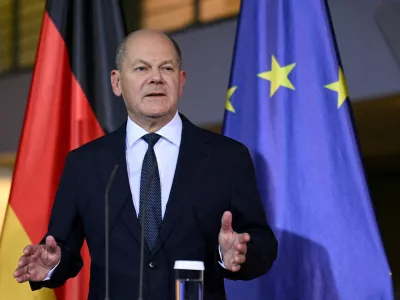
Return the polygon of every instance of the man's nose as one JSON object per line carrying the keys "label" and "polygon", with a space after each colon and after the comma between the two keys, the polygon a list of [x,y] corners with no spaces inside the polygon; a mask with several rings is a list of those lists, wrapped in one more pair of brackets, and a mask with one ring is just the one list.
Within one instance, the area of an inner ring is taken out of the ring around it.
{"label": "man's nose", "polygon": [[157,83],[161,83],[163,82],[163,78],[161,72],[158,68],[154,68],[156,69],[152,69],[151,74],[151,82]]}

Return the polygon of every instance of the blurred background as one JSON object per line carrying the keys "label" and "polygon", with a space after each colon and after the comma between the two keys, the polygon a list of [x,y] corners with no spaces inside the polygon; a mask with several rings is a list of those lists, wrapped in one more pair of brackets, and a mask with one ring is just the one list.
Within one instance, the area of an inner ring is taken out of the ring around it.
{"label": "blurred background", "polygon": [[[353,109],[355,123],[362,151],[365,169],[375,211],[397,292],[400,293],[400,244],[399,240],[400,222],[400,133],[400,1],[368,0],[329,0],[328,2]],[[146,27],[160,29],[172,35],[181,46],[183,54],[183,65],[189,75],[180,108],[181,112],[199,126],[220,132],[222,124],[239,10],[241,0],[121,0],[127,32]],[[28,96],[45,2],[44,0],[0,0],[0,213],[6,204]]]}

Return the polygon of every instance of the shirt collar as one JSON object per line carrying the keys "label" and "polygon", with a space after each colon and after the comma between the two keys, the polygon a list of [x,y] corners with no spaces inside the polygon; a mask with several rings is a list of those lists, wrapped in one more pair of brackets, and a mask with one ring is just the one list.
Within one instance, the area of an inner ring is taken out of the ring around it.
{"label": "shirt collar", "polygon": [[[182,125],[182,121],[180,117],[178,111],[172,120],[167,124],[156,132],[156,133],[160,135],[171,143],[178,147],[180,146],[181,141]],[[128,115],[126,131],[127,135],[126,136],[126,142],[127,148],[131,148],[134,144],[146,134],[148,134],[148,132],[131,120]]]}

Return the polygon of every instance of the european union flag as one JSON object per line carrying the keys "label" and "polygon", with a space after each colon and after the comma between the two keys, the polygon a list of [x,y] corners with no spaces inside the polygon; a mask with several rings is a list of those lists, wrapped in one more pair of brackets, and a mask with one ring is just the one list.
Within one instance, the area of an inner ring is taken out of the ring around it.
{"label": "european union flag", "polygon": [[224,123],[224,134],[242,142],[249,148],[255,165],[260,193],[268,219],[279,241],[278,258],[269,273],[262,278],[249,282],[236,282],[226,281],[228,299],[271,300],[370,300],[393,299],[391,275],[370,201],[350,112],[350,106],[343,72],[337,53],[326,3],[322,0],[243,0],[240,13]]}

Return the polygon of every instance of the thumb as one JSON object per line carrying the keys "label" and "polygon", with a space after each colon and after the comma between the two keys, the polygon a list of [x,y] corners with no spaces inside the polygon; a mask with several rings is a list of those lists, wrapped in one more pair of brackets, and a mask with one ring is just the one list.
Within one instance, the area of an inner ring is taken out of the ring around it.
{"label": "thumb", "polygon": [[221,222],[221,231],[223,231],[231,233],[233,231],[232,226],[232,216],[231,212],[227,211],[225,211],[222,217]]}
{"label": "thumb", "polygon": [[55,253],[57,250],[58,245],[57,244],[53,236],[47,236],[46,239],[46,245],[47,251],[51,253]]}

